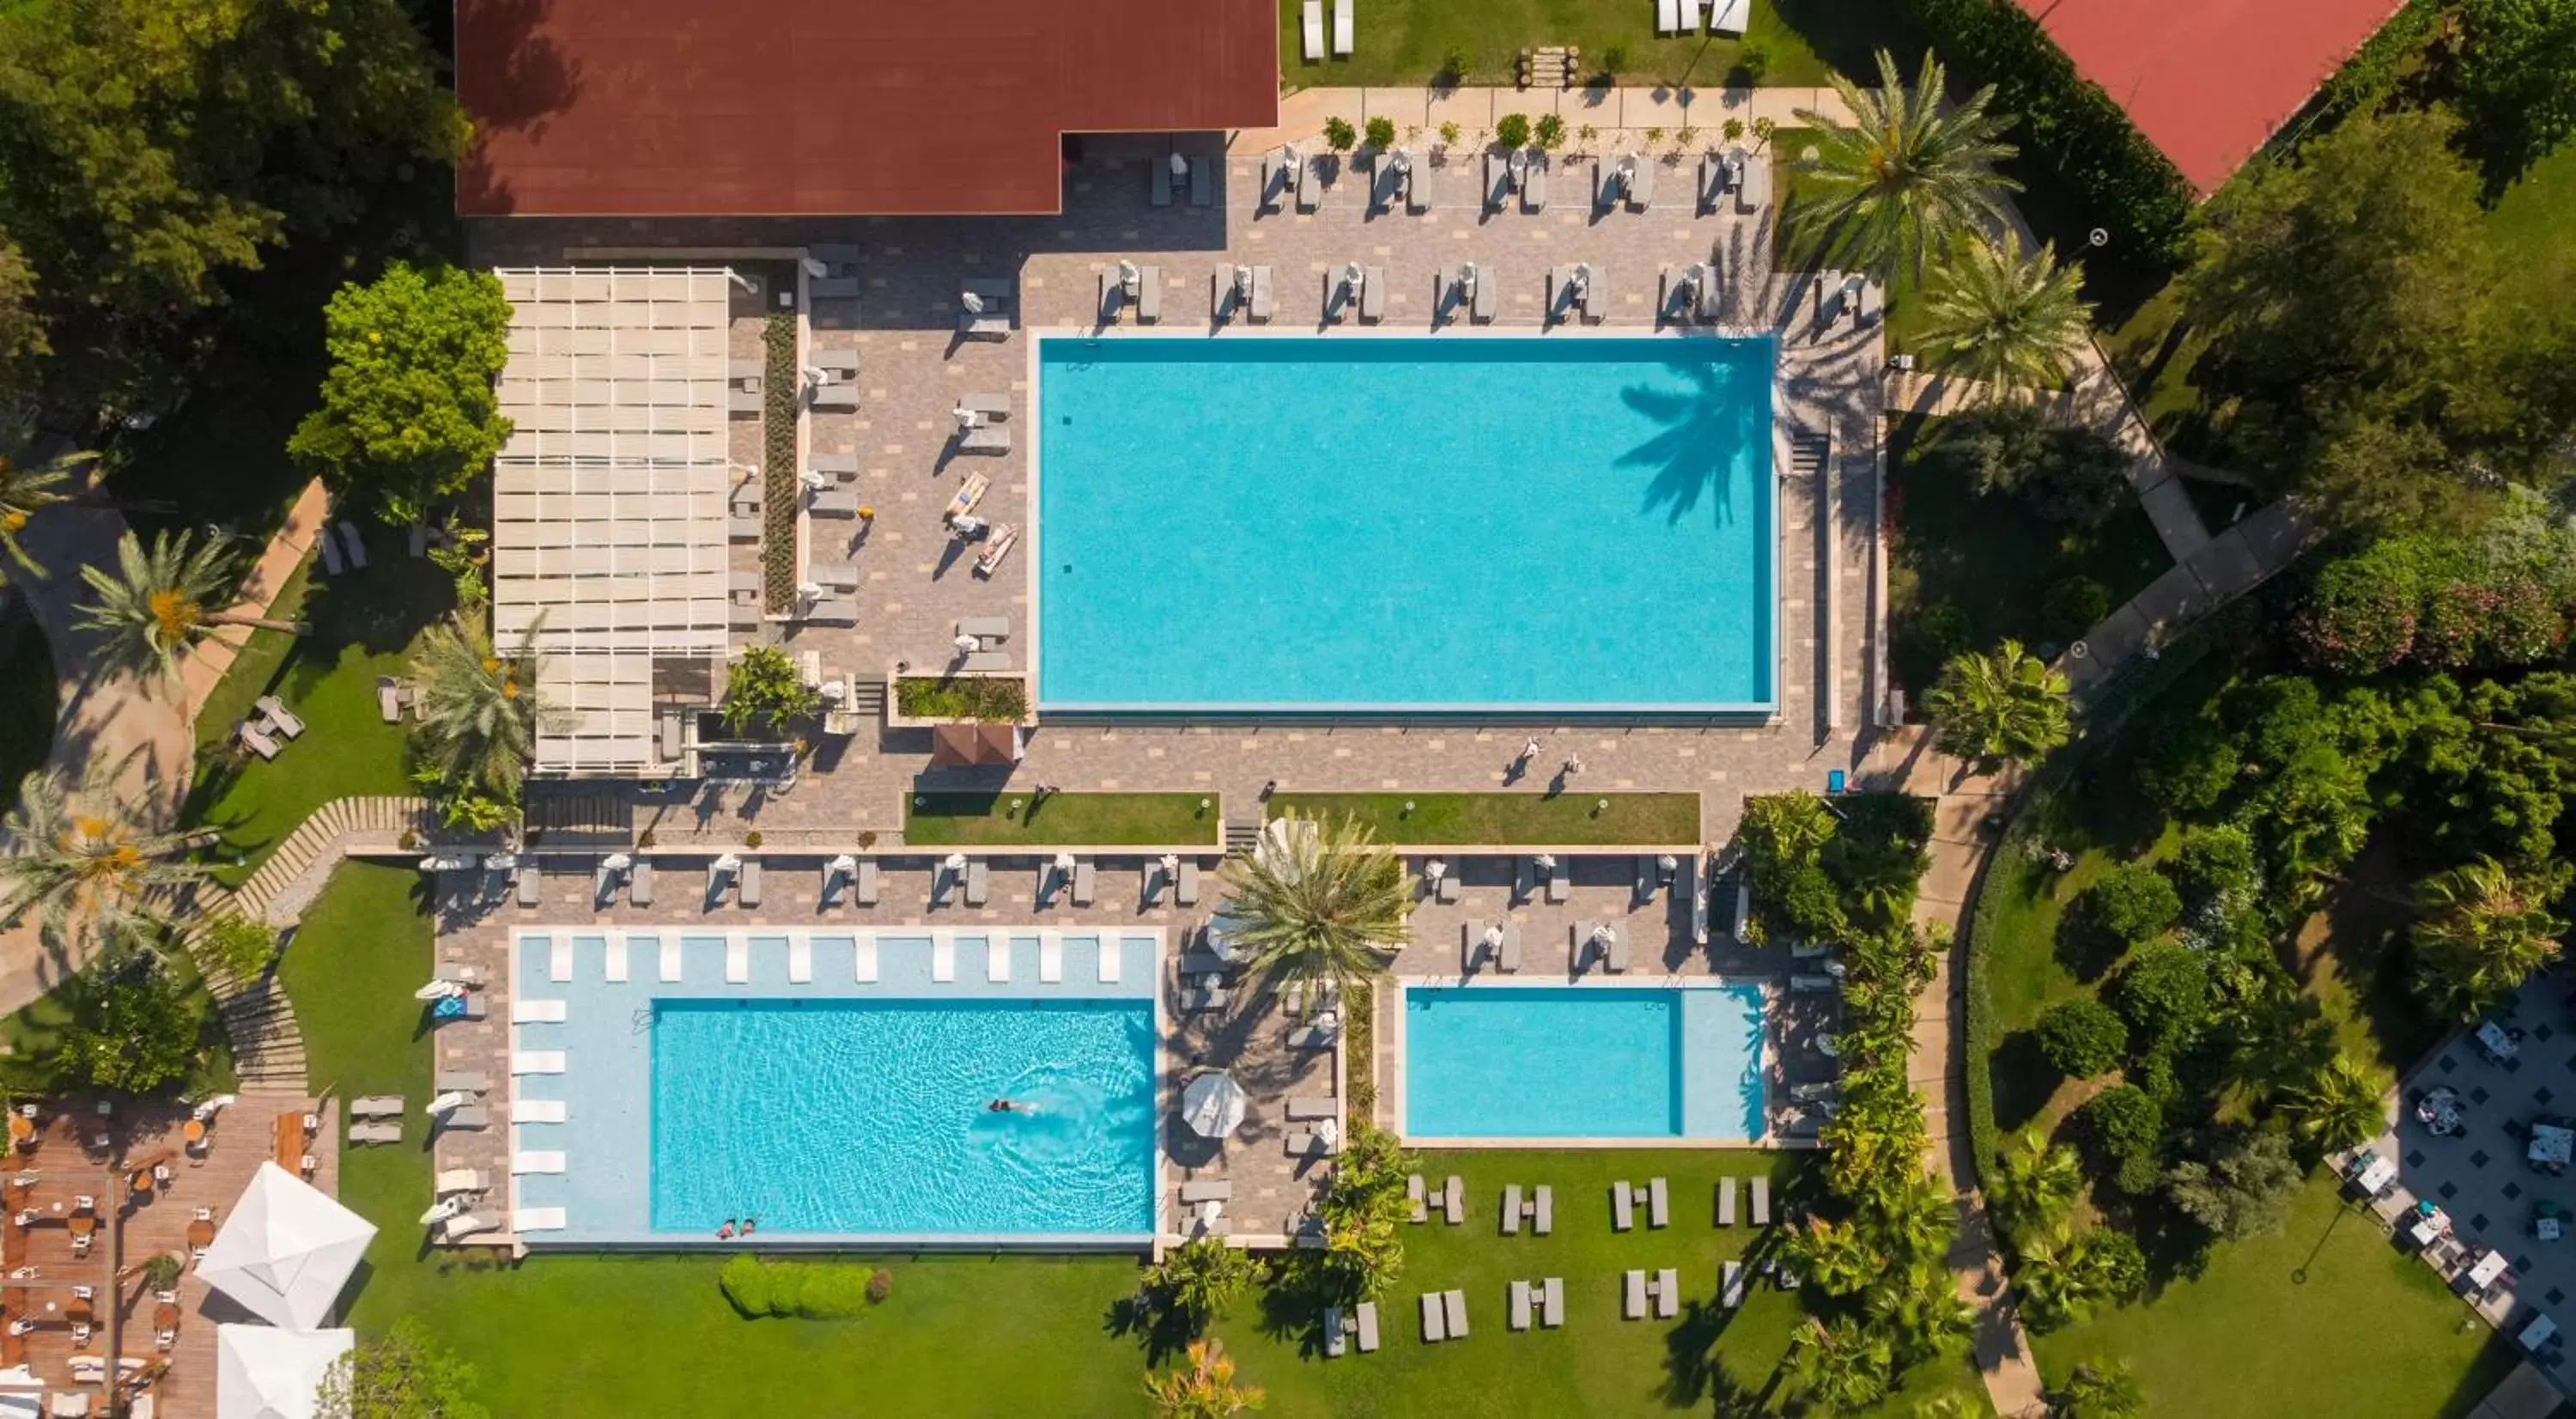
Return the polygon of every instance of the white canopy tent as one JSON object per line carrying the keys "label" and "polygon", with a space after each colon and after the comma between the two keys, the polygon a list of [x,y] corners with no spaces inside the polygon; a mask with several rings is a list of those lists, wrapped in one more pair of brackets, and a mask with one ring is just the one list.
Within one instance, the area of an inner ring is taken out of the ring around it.
{"label": "white canopy tent", "polygon": [[317,1413],[320,1386],[334,1362],[354,1347],[354,1331],[347,1329],[302,1331],[241,1324],[218,1325],[218,1381],[216,1419],[312,1419]]}
{"label": "white canopy tent", "polygon": [[310,1330],[323,1325],[377,1229],[372,1224],[271,1162],[263,1162],[198,1265],[198,1273],[208,1284],[274,1324],[294,1330]]}

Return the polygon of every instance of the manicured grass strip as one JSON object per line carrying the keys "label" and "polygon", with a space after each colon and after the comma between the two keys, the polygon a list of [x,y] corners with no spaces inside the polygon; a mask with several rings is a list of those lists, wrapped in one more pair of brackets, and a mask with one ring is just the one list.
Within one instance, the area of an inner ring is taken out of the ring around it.
{"label": "manicured grass strip", "polygon": [[[453,603],[451,579],[427,562],[380,554],[368,570],[308,584],[302,571],[282,590],[279,616],[301,616],[315,627],[308,637],[256,632],[198,716],[199,771],[190,806],[190,819],[223,835],[213,851],[218,881],[238,887],[313,810],[340,796],[408,794],[403,728],[381,722],[374,685],[379,674],[403,674],[416,636]],[[232,724],[249,715],[258,696],[276,693],[309,727],[300,739],[284,742],[278,759],[265,762],[226,745]]]}
{"label": "manicured grass strip", "polygon": [[1186,845],[1212,844],[1217,840],[1221,804],[1215,796],[1190,793],[1050,793],[1041,797],[1023,789],[1001,793],[914,793],[906,801],[905,841],[912,846]]}
{"label": "manicured grass strip", "polygon": [[1451,845],[1687,845],[1700,840],[1699,796],[1689,793],[1588,793],[1577,787],[1565,793],[1277,794],[1270,803],[1272,817],[1293,811],[1309,818],[1354,818],[1370,826],[1381,842]]}
{"label": "manicured grass strip", "polygon": [[[1746,83],[1745,54],[1760,51],[1762,83],[1817,86],[1835,65],[1859,73],[1873,44],[1907,47],[1887,0],[1756,0],[1743,39],[1706,35],[1666,38],[1654,33],[1655,8],[1641,0],[1384,0],[1359,8],[1352,55],[1311,64],[1303,59],[1299,0],[1281,0],[1282,79],[1289,88],[1428,85],[1452,58],[1462,62],[1464,84],[1508,86],[1514,82],[1516,57],[1520,49],[1572,45],[1582,49],[1581,76],[1588,80],[1616,50],[1624,52],[1618,78],[1625,84],[1658,87],[1685,85],[1702,91]],[[1539,112],[1551,94],[1532,93],[1531,112]],[[1580,105],[1582,89],[1568,96],[1568,112]]]}

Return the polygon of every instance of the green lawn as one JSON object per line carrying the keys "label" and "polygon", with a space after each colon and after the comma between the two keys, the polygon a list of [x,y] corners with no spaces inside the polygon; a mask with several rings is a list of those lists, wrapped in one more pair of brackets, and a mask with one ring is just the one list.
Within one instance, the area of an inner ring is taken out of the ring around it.
{"label": "green lawn", "polygon": [[1985,647],[2008,635],[2030,644],[2063,643],[2079,631],[2049,623],[2042,612],[2049,588],[2077,575],[2100,582],[2115,609],[2173,565],[2147,514],[2132,499],[2099,528],[2065,527],[2042,518],[2021,498],[2008,494],[1979,496],[1962,480],[1941,475],[1907,457],[1928,420],[1911,416],[1892,425],[1889,444],[1891,666],[1897,680],[1919,695],[1938,674],[1940,655],[1911,631],[1919,612],[1939,602],[1957,607],[1968,619],[1968,647]]}
{"label": "green lawn", "polygon": [[1655,846],[1693,844],[1701,837],[1699,796],[1691,793],[1594,793],[1582,790],[1578,779],[1564,793],[1278,793],[1269,802],[1273,817],[1292,812],[1311,818],[1355,818],[1373,829],[1379,841],[1398,844],[1570,846],[1600,844]]}
{"label": "green lawn", "polygon": [[2391,1246],[2369,1217],[2340,1204],[2332,1178],[2319,1176],[2300,1193],[2284,1233],[2219,1247],[2203,1277],[2175,1282],[2149,1305],[2116,1311],[2033,1341],[2045,1376],[2060,1383],[2081,1360],[2128,1358],[2142,1382],[2151,1413],[2246,1419],[2290,1413],[2368,1415],[2415,1419],[2466,1414],[2517,1362],[2512,1346],[2481,1323],[2468,1324],[2470,1313],[2421,1262]]}
{"label": "green lawn", "polygon": [[[719,1297],[714,1259],[540,1255],[516,1266],[469,1264],[423,1251],[414,1217],[425,1203],[428,1161],[417,1146],[345,1153],[340,1194],[381,1228],[354,1293],[351,1321],[367,1334],[412,1315],[480,1367],[482,1397],[503,1415],[543,1406],[564,1417],[740,1412],[751,1394],[765,1413],[1011,1414],[1142,1415],[1146,1342],[1115,1319],[1139,1277],[1132,1259],[889,1255],[894,1298],[859,1322],[741,1321]],[[1470,1225],[1408,1228],[1406,1271],[1382,1309],[1383,1351],[1328,1363],[1310,1352],[1315,1313],[1284,1289],[1247,1296],[1216,1329],[1277,1415],[1650,1415],[1710,1411],[1719,1384],[1777,1412],[1791,1389],[1777,1372],[1796,1314],[1795,1297],[1764,1286],[1724,1320],[1693,1303],[1677,1323],[1617,1320],[1617,1272],[1626,1267],[1677,1266],[1695,1298],[1713,1294],[1720,1260],[1743,1253],[1752,1233],[1709,1226],[1712,1179],[1771,1169],[1782,1204],[1796,1191],[1801,1156],[1687,1150],[1650,1154],[1504,1153],[1427,1155],[1424,1170],[1470,1180]],[[426,1097],[433,1063],[413,989],[433,952],[414,871],[353,863],[340,867],[280,966],[285,987],[299,1003],[316,1087]],[[1677,1224],[1666,1232],[1609,1232],[1605,1181],[1657,1175],[1671,1179]],[[1505,1324],[1504,1281],[1553,1273],[1568,1279],[1568,1326],[1560,1333],[1511,1334]],[[1547,1240],[1494,1236],[1494,1197],[1504,1180],[1556,1186],[1556,1233]],[[1432,1348],[1420,1344],[1416,1296],[1448,1285],[1470,1291],[1471,1338]],[[1892,1414],[1935,1392],[1974,1389],[1973,1371],[1952,1363],[1920,1370]]]}
{"label": "green lawn", "polygon": [[1000,793],[916,793],[906,800],[905,842],[914,846],[1074,846],[1214,844],[1218,838],[1221,802],[1216,796],[1187,793],[1050,793],[1040,798],[1024,788]]}
{"label": "green lawn", "polygon": [[50,749],[57,712],[56,680],[49,649],[41,629],[24,614],[0,618],[0,813],[14,807],[22,778],[43,766]]}
{"label": "green lawn", "polygon": [[1743,40],[1706,36],[1663,38],[1654,33],[1655,10],[1649,0],[1376,0],[1357,8],[1353,55],[1312,64],[1303,59],[1300,0],[1280,0],[1281,63],[1288,87],[1430,86],[1452,62],[1462,67],[1457,81],[1470,85],[1510,85],[1519,50],[1544,46],[1577,45],[1586,79],[1597,73],[1614,48],[1625,52],[1616,77],[1623,84],[1711,89],[1747,83],[1740,61],[1748,48],[1764,54],[1761,83],[1817,86],[1832,69],[1868,74],[1872,49],[1884,44],[1910,56],[1919,46],[1887,0],[1756,0]]}
{"label": "green lawn", "polygon": [[[377,676],[402,673],[417,635],[453,603],[452,581],[428,562],[401,557],[391,538],[380,537],[370,568],[323,582],[299,571],[280,592],[275,615],[309,619],[314,631],[302,639],[280,632],[257,631],[198,716],[199,773],[190,804],[190,818],[220,831],[217,876],[227,885],[239,885],[317,807],[340,796],[408,794],[402,729],[382,722],[376,699]],[[249,714],[256,697],[276,693],[309,726],[303,738],[284,745],[278,759],[263,762],[227,745],[231,725]]]}

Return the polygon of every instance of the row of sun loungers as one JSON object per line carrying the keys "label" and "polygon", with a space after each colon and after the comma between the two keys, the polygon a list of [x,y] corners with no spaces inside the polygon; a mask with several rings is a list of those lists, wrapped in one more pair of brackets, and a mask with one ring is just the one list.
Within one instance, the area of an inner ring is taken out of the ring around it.
{"label": "row of sun loungers", "polygon": [[1452,1289],[1447,1291],[1426,1293],[1421,1297],[1424,1338],[1427,1343],[1466,1338],[1469,1333],[1464,1290]]}
{"label": "row of sun loungers", "polygon": [[1459,1175],[1450,1175],[1441,1191],[1435,1194],[1427,1193],[1424,1177],[1419,1174],[1408,1175],[1407,1194],[1413,1223],[1426,1222],[1432,1210],[1437,1209],[1451,1225],[1462,1224],[1465,1219],[1464,1182]]}
{"label": "row of sun loungers", "polygon": [[1677,1268],[1662,1268],[1650,1278],[1644,1269],[1630,1269],[1624,1273],[1622,1315],[1626,1320],[1646,1319],[1650,1298],[1655,1317],[1669,1319],[1678,1315],[1680,1296]]}
{"label": "row of sun loungers", "polygon": [[1512,1280],[1507,1288],[1510,1329],[1522,1332],[1530,1328],[1534,1312],[1539,1323],[1548,1328],[1560,1328],[1564,1322],[1564,1287],[1562,1277],[1548,1277],[1538,1281]]}
{"label": "row of sun loungers", "polygon": [[[1703,0],[1656,0],[1657,34],[1664,37],[1694,35],[1701,32]],[[1750,0],[1706,0],[1706,31],[1712,35],[1743,35],[1749,23]]]}
{"label": "row of sun loungers", "polygon": [[1010,278],[971,278],[962,282],[957,331],[961,338],[1005,338],[1010,333],[1017,300],[1016,281]]}
{"label": "row of sun loungers", "polygon": [[[1301,15],[1301,34],[1304,57],[1308,62],[1321,62],[1324,58],[1324,0],[1303,0]],[[1353,52],[1355,35],[1353,0],[1334,0],[1332,54],[1346,58]]]}
{"label": "row of sun loungers", "polygon": [[1508,205],[1510,196],[1517,191],[1524,212],[1535,213],[1544,211],[1547,201],[1547,183],[1552,160],[1544,153],[1532,154],[1525,150],[1489,151],[1484,156],[1483,185],[1485,210],[1498,213]]}
{"label": "row of sun loungers", "polygon": [[1625,1232],[1633,1229],[1635,1208],[1646,1208],[1649,1228],[1665,1228],[1669,1222],[1668,1180],[1658,1175],[1645,1185],[1632,1187],[1624,1180],[1615,1181],[1611,1186],[1612,1219],[1614,1231]]}
{"label": "row of sun loungers", "polygon": [[[1750,1208],[1752,1224],[1757,1227],[1770,1225],[1771,1215],[1768,1176],[1757,1175],[1750,1180]],[[1717,1192],[1717,1226],[1728,1227],[1736,1226],[1737,1208],[1737,1178],[1727,1177],[1719,1180]]]}
{"label": "row of sun loungers", "polygon": [[1528,1199],[1524,1199],[1521,1184],[1507,1184],[1504,1189],[1501,1210],[1500,1230],[1503,1235],[1516,1235],[1523,1220],[1529,1220],[1534,1235],[1545,1236],[1552,1234],[1553,1220],[1553,1191],[1550,1185],[1537,1185]]}
{"label": "row of sun loungers", "polygon": [[1118,323],[1124,311],[1132,305],[1138,323],[1149,324],[1159,322],[1162,287],[1161,267],[1152,264],[1140,265],[1122,262],[1117,266],[1102,268],[1099,273],[1098,322],[1104,326]]}
{"label": "row of sun loungers", "polygon": [[1213,200],[1213,163],[1207,156],[1173,154],[1150,165],[1149,201],[1153,207],[1171,207],[1177,192],[1185,189],[1189,206],[1209,207]]}

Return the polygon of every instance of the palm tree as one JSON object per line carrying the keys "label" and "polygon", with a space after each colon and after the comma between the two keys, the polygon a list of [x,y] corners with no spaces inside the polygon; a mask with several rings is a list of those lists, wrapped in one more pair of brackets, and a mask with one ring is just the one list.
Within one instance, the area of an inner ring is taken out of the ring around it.
{"label": "palm tree", "polygon": [[1828,1324],[1811,1319],[1794,1333],[1789,1356],[1791,1371],[1803,1388],[1809,1405],[1828,1413],[1843,1413],[1868,1407],[1884,1397],[1893,1374],[1893,1347],[1886,1337],[1848,1317]]}
{"label": "palm tree", "polygon": [[1991,1407],[1983,1400],[1981,1391],[1979,1398],[1973,1400],[1961,1392],[1951,1391],[1918,1402],[1911,1412],[1911,1419],[1981,1419],[1992,1412]]}
{"label": "palm tree", "polygon": [[1885,1249],[1901,1263],[1944,1257],[1957,1228],[1958,1213],[1950,1191],[1928,1174],[1917,1171],[1901,1183],[1883,1190],[1874,1200],[1875,1227]]}
{"label": "palm tree", "polygon": [[1909,91],[1902,83],[1893,56],[1883,49],[1877,54],[1881,85],[1866,91],[1837,73],[1829,78],[1853,118],[1848,124],[1811,110],[1797,110],[1796,117],[1812,130],[1814,157],[1798,159],[1801,197],[1791,211],[1793,250],[1822,264],[1867,271],[1886,281],[1902,271],[1921,277],[1929,258],[1945,253],[1959,232],[2008,226],[2003,195],[2019,187],[1992,167],[2018,150],[1996,139],[2005,122],[1985,114],[1994,92],[1990,85],[1944,111],[1944,69],[1927,50],[1917,82]]}
{"label": "palm tree", "polygon": [[2568,930],[2567,924],[2551,915],[2547,906],[2562,884],[2552,874],[2518,876],[2492,858],[2481,858],[2424,879],[2416,888],[2416,903],[2422,914],[2412,931],[2421,986],[2459,1019],[2472,1019],[2560,956],[2559,937]]}
{"label": "palm tree", "polygon": [[2388,1124],[2379,1083],[2349,1054],[2341,1052],[2317,1070],[2309,1082],[2285,1091],[2284,1109],[2294,1118],[2300,1136],[2328,1153],[2357,1146],[2377,1136]]}
{"label": "palm tree", "polygon": [[1883,1269],[1884,1257],[1855,1224],[1811,1216],[1788,1232],[1784,1245],[1794,1270],[1828,1295],[1842,1296],[1857,1293]]}
{"label": "palm tree", "polygon": [[1224,1354],[1221,1342],[1211,1339],[1194,1342],[1187,1347],[1185,1367],[1147,1378],[1144,1387],[1159,1419],[1223,1419],[1261,1407],[1265,1398],[1261,1388],[1235,1382],[1235,1362]]}
{"label": "palm tree", "polygon": [[155,897],[203,881],[207,870],[186,855],[211,835],[201,832],[165,832],[150,825],[142,810],[119,794],[118,783],[134,755],[122,759],[91,758],[77,791],[52,772],[30,773],[22,783],[18,807],[4,819],[12,851],[0,859],[0,922],[14,922],[31,910],[40,910],[45,939],[64,947],[76,940],[113,941],[167,920]]}
{"label": "palm tree", "polygon": [[2083,1188],[2079,1156],[2071,1146],[2051,1144],[2036,1131],[2025,1131],[2003,1150],[1987,1180],[1990,1203],[2011,1234],[2050,1229],[2065,1217]]}
{"label": "palm tree", "polygon": [[2064,382],[2076,351],[2089,336],[2091,307],[2080,299],[2082,268],[2057,266],[2051,242],[2025,260],[2017,233],[2008,230],[2001,245],[1980,239],[1945,267],[1941,284],[1928,298],[1919,343],[1949,371],[1981,382],[1989,396],[1999,397],[2011,389],[2049,389]]}
{"label": "palm tree", "polygon": [[1992,654],[1962,653],[1948,661],[1938,682],[1924,697],[1924,706],[1935,722],[1939,750],[1988,768],[2005,762],[2029,763],[2069,741],[2070,731],[2067,678],[2031,656],[2017,640],[2005,639]]}
{"label": "palm tree", "polygon": [[1259,1266],[1250,1253],[1236,1249],[1213,1237],[1199,1237],[1169,1252],[1148,1271],[1143,1284],[1157,1311],[1178,1321],[1190,1335],[1200,1333],[1256,1277]]}
{"label": "palm tree", "polygon": [[536,690],[541,664],[535,645],[542,617],[524,633],[516,650],[505,658],[482,631],[453,623],[437,625],[425,633],[409,668],[417,686],[415,735],[427,758],[452,782],[474,786],[505,802],[515,802],[537,734],[552,710]]}
{"label": "palm tree", "polygon": [[2115,1278],[2100,1264],[2099,1255],[2062,1223],[2040,1235],[2020,1240],[2020,1255],[2012,1273],[2012,1285],[2019,1294],[2022,1315],[2034,1330],[2047,1331],[2082,1319],[2116,1294]]}
{"label": "palm tree", "polygon": [[189,532],[157,534],[148,552],[130,530],[119,539],[115,571],[92,565],[81,567],[81,575],[97,595],[77,611],[80,626],[106,633],[98,653],[108,669],[142,676],[152,671],[167,679],[176,675],[183,652],[220,627],[239,626],[306,634],[310,625],[223,610],[235,582],[237,569],[226,540],[212,533],[199,545]]}
{"label": "palm tree", "polygon": [[0,453],[0,547],[31,576],[45,577],[46,571],[22,546],[18,537],[38,511],[77,499],[76,473],[97,460],[93,452],[71,452],[32,466],[23,465],[5,453]]}
{"label": "palm tree", "polygon": [[1292,983],[1304,986],[1304,1009],[1311,1011],[1322,993],[1316,986],[1356,987],[1382,970],[1408,937],[1413,884],[1396,853],[1378,843],[1367,827],[1349,819],[1316,822],[1291,815],[1266,829],[1259,848],[1228,860],[1225,934],[1275,986]]}
{"label": "palm tree", "polygon": [[1975,1308],[1959,1295],[1956,1279],[1940,1256],[1923,1257],[1901,1271],[1892,1271],[1870,1287],[1864,1299],[1864,1313],[1872,1329],[1890,1339],[1899,1370],[1963,1346],[1973,1333]]}

